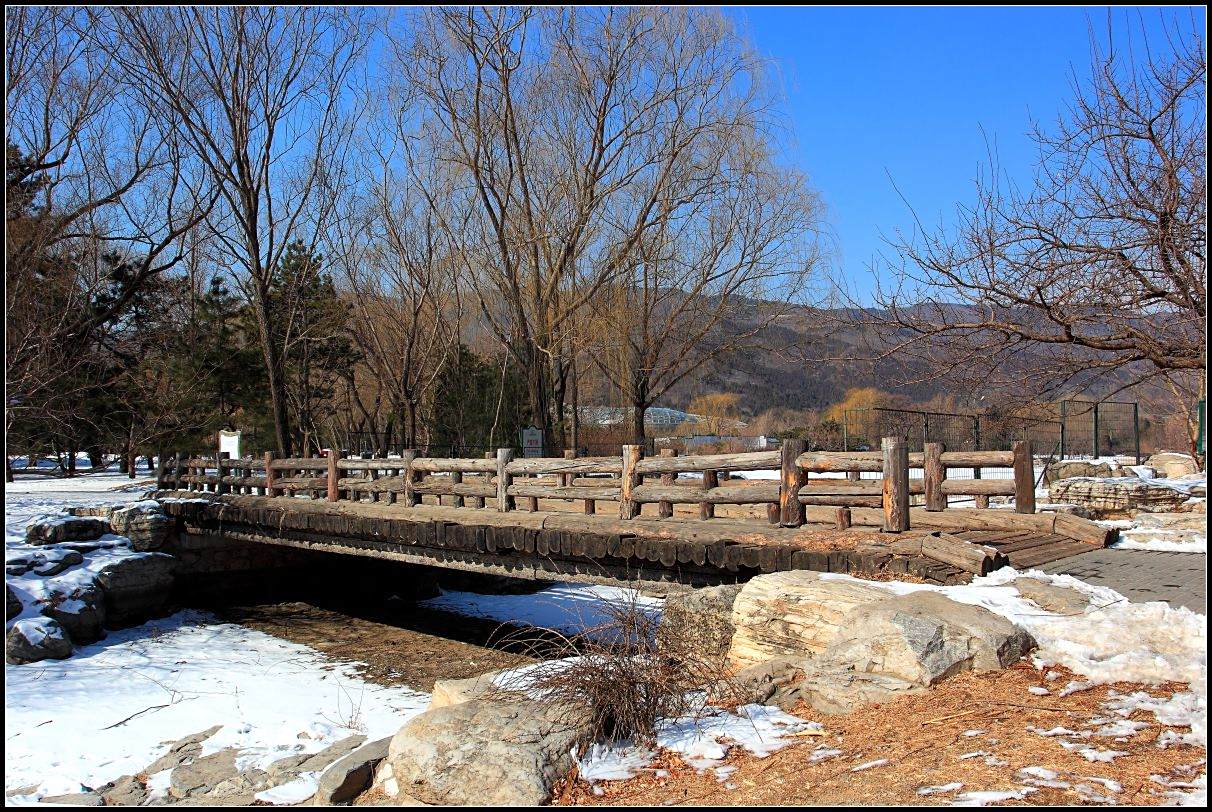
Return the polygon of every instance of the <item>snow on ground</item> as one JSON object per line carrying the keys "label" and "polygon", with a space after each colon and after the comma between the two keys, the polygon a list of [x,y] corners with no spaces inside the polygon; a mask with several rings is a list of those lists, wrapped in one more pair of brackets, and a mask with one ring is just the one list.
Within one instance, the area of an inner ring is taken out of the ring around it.
{"label": "snow on ground", "polygon": [[[678,753],[687,764],[699,771],[717,767],[732,747],[739,746],[755,756],[762,758],[796,741],[794,734],[824,730],[819,723],[804,720],[772,707],[753,704],[738,707],[736,713],[711,708],[703,717],[666,720],[657,728],[656,743],[658,748]],[[589,781],[626,779],[647,768],[656,756],[655,752],[629,742],[608,746],[595,743],[578,759],[579,775]]]}
{"label": "snow on ground", "polygon": [[111,633],[105,641],[78,649],[70,659],[6,667],[5,790],[34,785],[33,796],[77,792],[143,769],[165,752],[172,741],[219,724],[222,728],[203,743],[203,755],[231,746],[241,749],[240,766],[265,768],[272,761],[299,753],[316,752],[337,740],[360,732],[373,739],[389,735],[427,706],[429,696],[400,687],[386,688],[361,681],[350,664],[334,664],[312,649],[216,619],[206,613],[187,611],[137,627]]}
{"label": "snow on ground", "polygon": [[[241,766],[260,766],[295,753],[316,751],[357,731],[374,738],[391,734],[428,704],[428,696],[403,688],[383,688],[358,679],[351,664],[335,664],[314,650],[191,611],[121,631],[111,631],[105,641],[79,648],[68,660],[5,667],[5,790],[34,787],[12,802],[32,801],[41,796],[76,792],[141,770],[165,752],[172,741],[219,724],[223,727],[203,744],[205,754],[230,746],[242,749]],[[5,559],[56,546],[35,548],[25,544],[25,528],[35,517],[63,515],[67,506],[129,503],[142,494],[122,489],[130,482],[122,475],[105,473],[69,479],[18,478],[5,493]],[[116,558],[138,555],[123,536],[106,535],[106,548],[85,554],[83,562],[52,578],[6,577],[26,606],[21,618],[39,618],[32,601],[89,581],[93,571]]]}
{"label": "snow on ground", "polygon": [[[1162,723],[1192,726],[1185,742],[1207,747],[1207,650],[1205,617],[1183,607],[1175,608],[1164,602],[1133,603],[1107,587],[1091,585],[1068,575],[1055,575],[1034,571],[1023,573],[1005,567],[965,585],[941,586],[895,582],[864,582],[901,594],[922,590],[937,591],[958,602],[982,606],[1026,628],[1040,645],[1033,657],[1040,668],[1057,663],[1085,678],[1085,686],[1123,681],[1156,684],[1169,681],[1190,683],[1190,691],[1177,693],[1164,703],[1140,704],[1141,709],[1152,710]],[[1013,583],[1020,578],[1031,578],[1088,594],[1093,603],[1080,615],[1060,615],[1046,611],[1020,595]],[[823,574],[825,579],[851,579],[849,575]]]}

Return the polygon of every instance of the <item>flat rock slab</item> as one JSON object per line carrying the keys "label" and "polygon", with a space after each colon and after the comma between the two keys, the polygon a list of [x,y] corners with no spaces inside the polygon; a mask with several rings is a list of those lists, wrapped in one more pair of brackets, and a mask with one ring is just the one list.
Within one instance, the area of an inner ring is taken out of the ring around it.
{"label": "flat rock slab", "polygon": [[1022,597],[1029,599],[1047,611],[1063,615],[1075,615],[1082,614],[1090,604],[1090,596],[1076,589],[1055,585],[1029,577],[1018,577],[1012,584]]}
{"label": "flat rock slab", "polygon": [[386,737],[375,741],[364,744],[329,766],[320,777],[317,790],[312,800],[312,805],[331,805],[349,801],[370,786],[376,767],[387,758],[391,737]]}

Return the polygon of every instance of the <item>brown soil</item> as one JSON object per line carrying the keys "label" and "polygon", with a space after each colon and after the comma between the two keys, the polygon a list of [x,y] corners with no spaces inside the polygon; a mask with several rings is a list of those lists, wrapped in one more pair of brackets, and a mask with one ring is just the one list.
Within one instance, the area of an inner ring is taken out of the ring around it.
{"label": "brown soil", "polygon": [[430,692],[436,679],[462,679],[532,661],[530,656],[497,648],[496,644],[513,628],[499,623],[432,610],[406,603],[396,612],[385,610],[359,615],[299,602],[262,605],[229,607],[219,612],[223,619],[310,647],[329,656],[355,664],[364,679],[381,685],[404,685],[417,691]]}
{"label": "brown soil", "polygon": [[[1027,729],[1033,727],[1045,730],[1060,726],[1076,731],[1092,729],[1091,717],[1112,715],[1100,706],[1112,689],[1124,693],[1142,689],[1157,697],[1185,689],[1181,684],[1150,686],[1123,684],[1104,686],[1062,697],[1032,695],[1026,688],[1042,685],[1055,689],[1070,681],[1068,672],[1052,682],[1024,663],[1002,672],[961,675],[926,693],[860,708],[848,716],[824,717],[802,706],[796,714],[823,722],[827,735],[809,737],[762,760],[734,751],[727,761],[738,769],[722,783],[710,772],[700,775],[669,753],[656,766],[669,772],[663,778],[650,771],[627,781],[598,783],[604,794],[596,796],[586,782],[572,781],[559,794],[559,803],[585,805],[852,805],[949,804],[956,792],[919,796],[918,788],[962,782],[960,793],[979,790],[1008,791],[1032,785],[1015,777],[1021,768],[1039,766],[1058,772],[1071,788],[1038,787],[1015,805],[1053,805],[1087,803],[1073,787],[1083,783],[1121,804],[1152,805],[1166,802],[1165,787],[1149,779],[1153,773],[1186,782],[1204,770],[1205,749],[1187,746],[1159,749],[1156,742],[1163,729],[1150,712],[1131,717],[1150,725],[1124,741],[1097,736],[1077,741],[1099,748],[1127,751],[1111,763],[1091,762],[1059,745],[1060,737],[1045,737]],[[843,751],[843,755],[812,763],[809,756],[820,744]],[[1090,777],[1119,781],[1123,791],[1114,794]],[[853,767],[884,758],[889,763],[853,773]],[[984,755],[963,759],[959,756],[985,750],[994,757],[991,765]]]}

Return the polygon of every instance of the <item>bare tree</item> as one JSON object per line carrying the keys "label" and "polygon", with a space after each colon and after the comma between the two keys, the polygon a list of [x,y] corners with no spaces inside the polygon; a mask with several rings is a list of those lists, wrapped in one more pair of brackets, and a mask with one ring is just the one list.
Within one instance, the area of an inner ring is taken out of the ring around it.
{"label": "bare tree", "polygon": [[[255,313],[264,357],[279,452],[290,455],[292,443],[283,365],[284,341],[290,341],[291,296],[271,296],[275,272],[290,242],[301,241],[312,251],[320,240],[323,226],[334,213],[332,195],[324,194],[342,170],[355,116],[349,87],[362,60],[373,25],[364,11],[346,8],[186,7],[178,8],[127,8],[104,13],[97,21],[113,26],[122,44],[113,57],[145,90],[148,100],[174,122],[195,161],[218,191],[218,203],[208,222],[216,243],[226,254]],[[272,312],[276,301],[283,310]]]}
{"label": "bare tree", "polygon": [[[732,353],[761,344],[765,329],[786,314],[804,291],[819,254],[813,237],[820,220],[819,206],[799,173],[772,164],[758,120],[735,114],[708,139],[707,148],[690,155],[678,181],[668,189],[653,227],[633,252],[632,265],[594,301],[593,313],[600,326],[600,346],[588,356],[630,405],[632,441],[643,444],[645,411],[683,380]],[[707,76],[726,80],[727,73],[713,65],[704,65]],[[703,89],[715,93],[709,81]]]}
{"label": "bare tree", "polygon": [[[427,188],[437,193],[442,183],[433,177],[430,163],[411,157],[401,169],[391,144],[375,153],[378,162],[365,171],[373,179],[362,200],[350,201],[360,214],[343,222],[350,227],[333,231],[340,245],[337,251],[353,309],[352,334],[363,356],[364,372],[372,384],[352,393],[352,404],[377,435],[376,406],[383,401],[387,416],[380,448],[388,445],[388,437],[397,430],[408,448],[418,445],[418,414],[452,350],[460,343],[459,252],[443,222],[458,225],[457,213],[440,217],[428,199],[416,191],[415,177],[424,175]],[[361,397],[371,393],[375,407],[368,407]]]}
{"label": "bare tree", "polygon": [[918,229],[893,245],[904,259],[893,285],[879,290],[875,299],[886,315],[874,320],[881,330],[884,354],[917,361],[915,368],[958,377],[973,385],[997,385],[1037,395],[1080,386],[1116,390],[1169,373],[1206,370],[1206,59],[1200,34],[1172,32],[1165,42],[1147,42],[1138,53],[1092,44],[1094,66],[1088,83],[1074,80],[1074,100],[1052,128],[1035,127],[1040,162],[1032,185],[1022,191],[998,176],[996,165],[978,183],[977,203],[961,210],[954,232]]}
{"label": "bare tree", "polygon": [[[120,317],[145,285],[174,266],[182,255],[182,237],[208,213],[212,202],[205,182],[184,158],[174,118],[162,116],[145,102],[132,78],[107,58],[113,47],[111,31],[92,26],[85,9],[17,7],[6,10],[6,387],[6,432],[18,415],[38,411],[48,419],[70,407],[79,390],[70,382],[87,356],[83,349],[99,326]],[[113,269],[121,267],[125,275],[115,279]]]}
{"label": "bare tree", "polygon": [[[731,116],[761,114],[744,91],[729,23],[716,12],[636,8],[628,9],[431,9],[414,16],[408,42],[397,47],[400,70],[410,88],[410,121],[435,158],[463,180],[451,198],[430,198],[437,212],[471,212],[467,225],[452,229],[463,248],[464,273],[475,292],[479,312],[527,378],[531,416],[552,449],[563,441],[564,404],[576,346],[580,346],[577,319],[584,307],[637,265],[636,252],[667,214],[662,208],[681,205],[678,183]],[[724,77],[711,76],[712,68],[723,68]]]}

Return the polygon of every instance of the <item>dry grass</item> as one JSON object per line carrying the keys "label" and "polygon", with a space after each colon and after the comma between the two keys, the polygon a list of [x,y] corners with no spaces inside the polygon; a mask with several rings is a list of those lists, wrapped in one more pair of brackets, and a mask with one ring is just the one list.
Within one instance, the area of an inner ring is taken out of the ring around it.
{"label": "dry grass", "polygon": [[532,640],[535,651],[553,659],[519,671],[498,682],[497,690],[504,694],[525,693],[568,714],[576,721],[588,718],[593,740],[604,742],[631,740],[644,744],[654,743],[657,723],[663,718],[693,718],[706,712],[705,690],[711,688],[726,695],[730,684],[725,659],[709,645],[710,630],[698,623],[660,624],[660,616],[647,610],[641,603],[639,586],[633,584],[626,599],[602,608],[605,619],[569,636],[552,630],[527,630],[508,635],[501,641],[516,650],[519,642]]}
{"label": "dry grass", "polygon": [[[1132,718],[1150,725],[1124,741],[1097,737],[1081,740],[1098,748],[1127,752],[1110,763],[1092,762],[1060,746],[1058,738],[1041,736],[1027,728],[1051,729],[1059,725],[1077,731],[1094,728],[1089,719],[1109,713],[1101,706],[1111,690],[1167,695],[1186,688],[1179,684],[1152,686],[1125,684],[1104,686],[1066,696],[1035,696],[1026,690],[1031,686],[1063,687],[1071,675],[1047,682],[1024,663],[1002,672],[961,675],[926,693],[862,707],[847,716],[827,717],[801,706],[796,715],[823,722],[828,732],[759,760],[734,749],[728,761],[738,768],[724,786],[710,772],[700,775],[667,753],[659,766],[669,773],[659,779],[652,771],[625,782],[601,782],[604,794],[598,797],[585,782],[574,782],[561,797],[568,804],[646,805],[689,804],[702,805],[947,804],[953,794],[918,795],[918,788],[962,781],[962,792],[981,790],[1005,791],[1028,786],[1015,775],[1022,767],[1041,766],[1061,773],[1071,788],[1038,787],[1016,805],[1053,805],[1087,803],[1073,787],[1082,782],[1116,799],[1119,804],[1151,805],[1165,803],[1164,788],[1149,778],[1155,773],[1186,782],[1204,769],[1205,749],[1186,746],[1158,749],[1156,741],[1164,729],[1150,713],[1136,713]],[[818,745],[838,748],[843,755],[814,763],[808,758]],[[1122,792],[1112,795],[1089,777],[1109,779],[1122,785]],[[889,759],[886,765],[857,772],[852,767],[879,759]],[[960,755],[986,750],[995,760],[988,764],[984,755],[961,760]]]}

